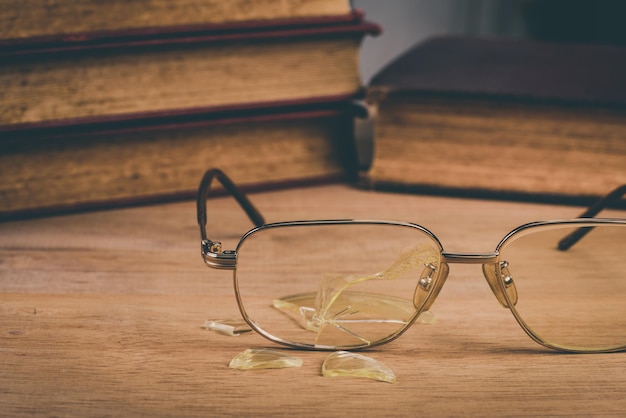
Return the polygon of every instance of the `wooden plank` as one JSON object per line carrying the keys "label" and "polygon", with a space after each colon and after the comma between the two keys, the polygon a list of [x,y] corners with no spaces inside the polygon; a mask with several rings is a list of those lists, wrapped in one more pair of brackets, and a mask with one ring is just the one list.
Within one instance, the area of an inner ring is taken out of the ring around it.
{"label": "wooden plank", "polygon": [[[358,379],[321,377],[320,367],[327,353],[294,351],[305,363],[299,369],[236,371],[226,367],[231,358],[248,347],[277,347],[254,334],[228,338],[200,328],[205,319],[237,316],[230,272],[210,270],[201,263],[193,202],[179,203],[0,224],[0,411],[7,416],[57,415],[70,416],[112,415],[191,416],[292,415],[311,416],[380,415],[621,415],[626,413],[626,358],[624,354],[562,355],[543,348],[526,337],[508,310],[500,308],[476,265],[452,265],[449,280],[433,308],[437,321],[432,325],[416,325],[394,343],[364,353],[388,365],[398,375],[396,385]],[[508,230],[530,220],[578,216],[581,208],[366,192],[339,185],[252,194],[251,199],[269,221],[303,218],[384,218],[414,221],[431,228],[450,251],[490,251]],[[209,232],[230,248],[250,224],[228,197],[209,201]]]}

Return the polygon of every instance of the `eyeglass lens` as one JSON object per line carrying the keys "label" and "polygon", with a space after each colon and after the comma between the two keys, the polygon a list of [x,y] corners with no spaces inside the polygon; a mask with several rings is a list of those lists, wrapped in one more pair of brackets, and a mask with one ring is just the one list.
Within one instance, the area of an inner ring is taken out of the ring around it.
{"label": "eyeglass lens", "polygon": [[413,319],[423,303],[428,291],[418,291],[417,284],[423,271],[435,275],[440,261],[440,247],[430,236],[418,229],[400,225],[350,224],[293,226],[264,229],[247,237],[238,250],[236,277],[238,296],[246,315],[265,333],[289,342],[324,348],[369,346],[400,332]]}
{"label": "eyeglass lens", "polygon": [[626,257],[626,225],[609,225],[595,226],[587,235],[568,250],[562,252],[556,248],[556,242],[580,227],[571,225],[532,228],[502,245],[500,259],[508,263],[507,267],[517,292],[517,302],[511,307],[521,323],[528,328],[538,339],[557,347],[573,350],[607,350],[626,345]]}

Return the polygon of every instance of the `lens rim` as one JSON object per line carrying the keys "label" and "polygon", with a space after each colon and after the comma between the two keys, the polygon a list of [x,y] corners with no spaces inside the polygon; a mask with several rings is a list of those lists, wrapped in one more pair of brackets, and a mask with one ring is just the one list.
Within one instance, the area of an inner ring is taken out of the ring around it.
{"label": "lens rim", "polygon": [[[626,227],[626,219],[612,218],[577,218],[575,219],[567,219],[540,221],[527,223],[516,228],[511,231],[503,237],[496,247],[496,253],[498,253],[498,263],[501,261],[502,251],[507,246],[519,238],[537,232],[537,228],[542,231],[558,229],[569,227],[584,228],[611,225]],[[539,344],[548,348],[563,352],[578,353],[603,353],[623,351],[626,350],[626,344],[606,347],[575,347],[556,343],[542,337],[531,328],[526,322],[516,308],[507,291],[504,278],[500,269],[496,269],[498,273],[498,284],[507,302],[508,307],[519,324],[529,337]]]}
{"label": "lens rim", "polygon": [[[433,281],[433,286],[421,306],[404,326],[394,333],[387,337],[369,344],[360,344],[337,346],[309,344],[285,340],[266,331],[252,320],[245,308],[239,288],[237,273],[237,264],[233,270],[233,284],[238,307],[243,318],[249,326],[261,336],[275,343],[294,348],[310,350],[326,351],[347,350],[357,350],[375,347],[391,342],[408,330],[424,310],[424,307],[430,305],[430,300],[436,296],[432,290],[436,288],[443,269],[439,269]],[[253,235],[268,229],[290,227],[305,227],[339,225],[382,225],[408,227],[427,235],[436,246],[439,253],[439,264],[444,264],[442,255],[443,249],[441,242],[432,232],[420,225],[408,222],[385,220],[359,219],[330,219],[328,220],[302,220],[270,223],[251,229],[242,236],[235,250],[238,256],[241,247],[247,239]]]}

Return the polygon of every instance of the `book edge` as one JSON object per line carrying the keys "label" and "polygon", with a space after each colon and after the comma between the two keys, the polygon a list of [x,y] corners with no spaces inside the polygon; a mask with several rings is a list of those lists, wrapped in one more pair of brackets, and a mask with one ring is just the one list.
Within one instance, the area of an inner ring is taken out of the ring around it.
{"label": "book edge", "polygon": [[99,126],[113,126],[126,123],[133,124],[150,124],[178,118],[190,118],[221,119],[227,117],[241,117],[242,114],[251,115],[263,113],[278,114],[297,111],[325,108],[340,107],[364,97],[364,91],[360,90],[354,93],[331,96],[308,97],[299,99],[262,102],[255,102],[240,104],[215,106],[148,112],[129,113],[114,115],[85,117],[81,118],[4,125],[0,125],[0,143],[7,141],[6,134],[26,134],[37,131],[64,129]]}
{"label": "book edge", "polygon": [[0,56],[13,56],[46,54],[87,50],[129,48],[156,45],[221,42],[255,39],[270,39],[288,37],[327,36],[335,34],[356,34],[377,36],[382,30],[378,24],[363,20],[363,13],[354,11],[344,15],[303,19],[289,19],[260,22],[256,21],[248,21],[241,24],[211,25],[178,26],[102,32],[89,32],[69,35],[0,40]]}
{"label": "book edge", "polygon": [[[319,106],[299,109],[282,109],[280,112],[274,109],[264,113],[201,121],[184,122],[176,121],[170,124],[152,125],[139,125],[135,127],[123,127],[117,130],[99,130],[97,126],[90,126],[91,131],[86,133],[79,132],[71,135],[59,134],[58,137],[66,138],[86,136],[108,136],[114,133],[132,133],[137,130],[143,131],[148,130],[179,129],[230,124],[230,125],[241,124],[245,122],[266,122],[277,121],[359,117],[365,113],[362,107],[353,102],[341,102],[339,103],[323,103]],[[195,197],[195,189],[190,189],[144,195],[95,199],[76,202],[7,210],[0,210],[0,222],[95,211],[187,200]],[[339,147],[342,165],[319,175],[305,175],[301,177],[276,180],[249,181],[242,184],[243,189],[247,191],[260,191],[309,186],[337,182],[354,182],[356,175],[355,163],[350,157],[353,153],[351,141],[344,141]],[[56,139],[44,132],[43,137],[25,138],[36,142]]]}
{"label": "book edge", "polygon": [[[91,212],[129,208],[143,206],[189,201],[196,200],[197,189],[167,193],[111,199],[94,200],[69,204],[55,205],[9,211],[0,211],[0,222],[18,221],[39,218],[70,215]],[[247,193],[265,192],[300,187],[310,187],[329,184],[350,183],[350,176],[347,172],[330,174],[293,179],[270,181],[264,181],[257,183],[244,183],[240,185],[242,190]],[[223,196],[227,194],[224,190],[217,189],[212,193],[212,197]]]}

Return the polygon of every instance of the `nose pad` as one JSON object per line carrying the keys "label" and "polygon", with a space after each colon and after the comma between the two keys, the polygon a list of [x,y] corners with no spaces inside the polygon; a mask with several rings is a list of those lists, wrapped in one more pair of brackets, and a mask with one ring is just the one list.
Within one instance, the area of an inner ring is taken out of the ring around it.
{"label": "nose pad", "polygon": [[503,281],[505,290],[509,300],[513,306],[516,305],[518,299],[518,295],[514,281],[508,267],[509,263],[506,261],[502,261],[498,264],[483,264],[482,268],[485,277],[492,291],[502,306],[509,309],[509,305],[505,296],[499,284],[499,280]]}
{"label": "nose pad", "polygon": [[[449,269],[448,265],[445,263],[441,263],[439,269],[431,263],[428,263],[420,275],[417,286],[415,290],[413,300],[415,308],[419,310],[421,308],[423,312],[429,309],[439,293],[448,275]],[[422,307],[428,297],[432,292],[432,297],[428,300],[427,305]]]}

